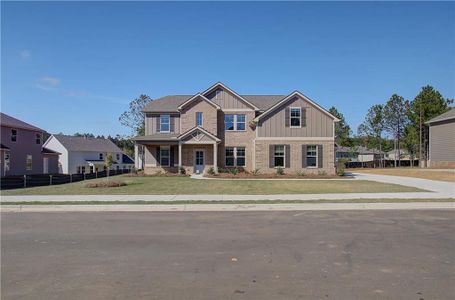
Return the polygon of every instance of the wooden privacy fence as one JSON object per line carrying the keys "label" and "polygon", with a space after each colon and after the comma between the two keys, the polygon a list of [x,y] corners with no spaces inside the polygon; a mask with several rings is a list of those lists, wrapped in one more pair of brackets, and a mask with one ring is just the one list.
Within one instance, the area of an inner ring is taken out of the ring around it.
{"label": "wooden privacy fence", "polygon": [[[1,177],[0,182],[0,189],[10,189],[41,186],[54,185],[69,183],[98,178],[107,177],[107,171],[102,171],[100,172],[91,173],[75,174],[45,174],[27,175],[23,175]],[[117,170],[109,170],[109,176],[121,175],[122,174],[130,173],[132,169],[121,169]]]}

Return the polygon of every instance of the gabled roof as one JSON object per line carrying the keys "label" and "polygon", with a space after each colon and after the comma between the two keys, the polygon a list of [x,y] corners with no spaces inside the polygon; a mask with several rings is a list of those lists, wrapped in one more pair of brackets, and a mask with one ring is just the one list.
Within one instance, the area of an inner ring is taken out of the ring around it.
{"label": "gabled roof", "polygon": [[43,130],[37,127],[10,116],[6,114],[2,113],[0,113],[0,125],[2,126],[20,129],[22,129],[34,131],[45,132],[45,130]]}
{"label": "gabled roof", "polygon": [[198,93],[180,105],[178,107],[179,110],[182,110],[185,106],[189,104],[193,101],[198,100],[196,99],[200,98],[207,102],[211,105],[215,107],[217,109],[221,109],[221,107],[217,104],[207,98],[203,95],[199,93]]}
{"label": "gabled roof", "polygon": [[228,91],[240,99],[248,105],[255,109],[255,110],[259,110],[259,108],[255,105],[228,87],[222,83],[221,82],[217,82],[201,94],[205,95],[220,87]]}
{"label": "gabled roof", "polygon": [[217,137],[209,132],[203,128],[199,126],[196,126],[186,132],[180,135],[178,138],[180,140],[190,135],[196,131],[198,130],[215,140],[215,141],[220,142],[221,140]]}
{"label": "gabled roof", "polygon": [[431,124],[437,122],[444,121],[448,120],[455,119],[455,108],[451,108],[450,110],[440,115],[433,118],[426,122],[426,124]]}
{"label": "gabled roof", "polygon": [[254,121],[257,122],[263,117],[268,115],[276,109],[276,108],[290,100],[294,98],[292,97],[298,96],[302,98],[311,104],[316,107],[322,112],[330,117],[336,122],[340,121],[340,120],[322,107],[308,97],[306,96],[302,93],[298,91],[295,91],[289,95],[278,102],[268,109],[263,113],[255,118]]}
{"label": "gabled roof", "polygon": [[62,154],[58,152],[47,148],[45,147],[43,147],[41,152],[43,153],[41,154],[48,155],[60,155]]}
{"label": "gabled roof", "polygon": [[111,140],[107,139],[86,137],[80,137],[57,134],[52,136],[57,139],[68,151],[82,151],[105,152],[122,152],[119,147],[114,144]]}

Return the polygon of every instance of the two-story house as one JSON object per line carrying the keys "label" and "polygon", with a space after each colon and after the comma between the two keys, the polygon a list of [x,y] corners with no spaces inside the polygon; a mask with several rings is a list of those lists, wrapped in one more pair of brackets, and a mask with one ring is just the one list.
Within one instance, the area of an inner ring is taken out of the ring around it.
{"label": "two-story house", "polygon": [[57,151],[61,153],[59,160],[59,173],[70,174],[92,173],[100,171],[106,170],[106,159],[107,155],[112,155],[113,160],[113,164],[110,169],[112,170],[127,169],[132,169],[134,166],[134,161],[129,157],[117,146],[110,139],[88,137],[84,136],[71,136],[59,134],[54,134],[45,143],[45,147],[52,150]]}
{"label": "two-story house", "polygon": [[334,126],[338,119],[308,97],[297,91],[287,95],[240,95],[221,83],[216,83],[205,91],[192,95],[184,95],[166,96],[151,102],[143,110],[145,117],[145,135],[134,138],[136,145],[136,152],[144,151],[144,171],[149,174],[158,171],[177,172],[181,166],[189,173],[204,173],[211,167],[216,171],[219,167],[226,168],[236,167],[250,171],[258,169],[263,173],[273,173],[280,167],[289,172],[305,171],[309,173],[324,171],[329,174],[335,173]]}
{"label": "two-story house", "polygon": [[58,169],[58,159],[59,153],[43,147],[43,136],[45,131],[35,126],[0,112],[1,137],[0,158],[0,172],[1,176],[16,175],[24,175],[50,173],[57,173]]}

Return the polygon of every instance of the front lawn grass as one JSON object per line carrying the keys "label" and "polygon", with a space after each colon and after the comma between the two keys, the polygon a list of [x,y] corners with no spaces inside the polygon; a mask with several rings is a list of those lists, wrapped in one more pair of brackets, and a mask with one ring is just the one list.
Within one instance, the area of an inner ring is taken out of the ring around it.
{"label": "front lawn grass", "polygon": [[290,180],[281,180],[277,181],[265,180],[198,180],[187,177],[131,177],[124,175],[116,177],[129,184],[127,186],[104,188],[89,188],[84,186],[89,182],[101,181],[106,180],[105,178],[75,183],[51,186],[35,187],[22,189],[8,190],[2,190],[1,195],[148,195],[152,194],[161,195],[184,194],[226,194],[235,195],[248,194],[252,195],[269,194],[311,194],[334,193],[382,193],[405,192],[421,192],[425,190],[393,184],[382,183],[362,180]]}
{"label": "front lawn grass", "polygon": [[349,171],[361,173],[398,176],[413,177],[417,178],[435,180],[451,182],[455,182],[455,170],[448,170],[428,169],[424,169],[416,167],[414,168],[407,167],[405,168],[386,168],[364,169],[349,169]]}

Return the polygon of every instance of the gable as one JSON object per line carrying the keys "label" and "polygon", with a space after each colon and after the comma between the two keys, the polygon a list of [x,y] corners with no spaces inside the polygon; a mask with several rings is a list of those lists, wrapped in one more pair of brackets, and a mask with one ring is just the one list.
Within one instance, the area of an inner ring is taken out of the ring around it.
{"label": "gable", "polygon": [[[219,82],[214,85],[204,92],[203,91],[203,95],[218,105],[223,109],[246,109],[259,110],[256,106],[221,83]],[[217,95],[217,90],[218,92],[218,98]]]}
{"label": "gable", "polygon": [[194,128],[183,134],[179,137],[180,141],[184,143],[192,144],[201,144],[208,143],[212,144],[218,142],[222,141],[221,140],[209,132],[200,127],[194,127]]}
{"label": "gable", "polygon": [[209,104],[216,109],[220,109],[220,107],[215,103],[210,100],[203,95],[199,94],[196,94],[196,95],[189,99],[183,103],[177,108],[180,110],[182,110],[189,105],[190,105],[197,101],[201,102],[205,102]]}

